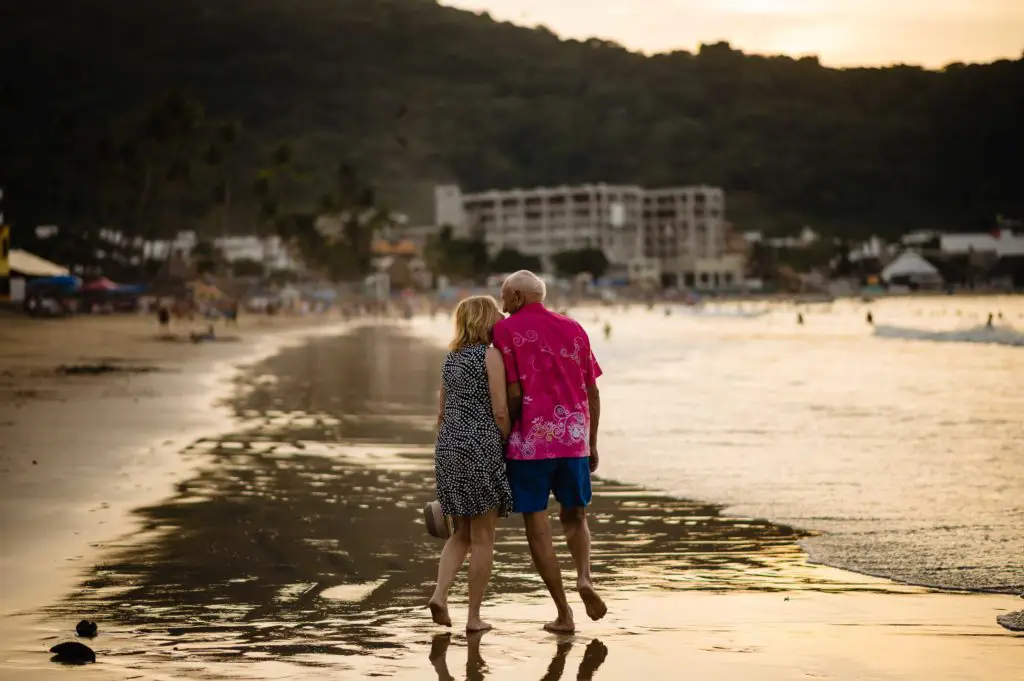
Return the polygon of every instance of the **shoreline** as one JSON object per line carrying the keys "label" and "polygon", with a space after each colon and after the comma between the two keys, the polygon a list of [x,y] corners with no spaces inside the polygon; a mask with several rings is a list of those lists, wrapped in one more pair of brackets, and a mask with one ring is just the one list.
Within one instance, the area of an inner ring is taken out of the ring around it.
{"label": "shoreline", "polygon": [[[835,560],[831,561],[819,551],[814,550],[807,544],[813,544],[817,538],[833,535],[828,529],[800,523],[798,519],[778,518],[749,511],[752,505],[749,501],[725,501],[721,499],[685,493],[676,493],[651,485],[618,476],[601,479],[615,484],[639,485],[651,493],[682,501],[692,501],[715,506],[725,516],[737,519],[753,519],[793,528],[804,535],[794,541],[806,556],[809,563],[839,570],[855,575],[888,581],[893,584],[922,589],[939,593],[995,595],[1012,598],[1018,596],[1024,597],[1024,591],[1013,585],[990,587],[955,586],[950,584],[939,584],[900,578],[896,575],[863,569]],[[418,337],[442,347],[444,343],[443,332],[448,331],[437,320],[421,319],[419,324],[410,327],[410,331]],[[594,339],[599,338],[599,329],[596,320],[577,319],[588,329]]]}
{"label": "shoreline", "polygon": [[[781,680],[808,673],[838,679],[893,678],[955,679],[1009,677],[1024,667],[1020,638],[996,626],[993,616],[1010,603],[1003,597],[922,589],[809,563],[794,531],[748,518],[719,516],[719,505],[667,497],[652,490],[602,480],[595,496],[595,573],[614,612],[602,623],[587,622],[573,593],[580,631],[573,637],[551,637],[539,631],[551,609],[530,566],[521,529],[515,519],[501,523],[493,593],[487,600],[487,617],[500,628],[474,641],[456,631],[448,649],[422,609],[424,582],[432,579],[440,544],[424,535],[418,515],[432,471],[428,443],[436,380],[432,358],[438,350],[416,342],[415,325],[370,323],[364,329],[319,342],[298,331],[293,344],[268,343],[261,358],[233,362],[235,379],[216,382],[231,394],[230,425],[194,444],[191,464],[167,497],[132,512],[132,533],[97,550],[68,597],[51,607],[4,623],[5,653],[0,677],[49,679],[54,668],[37,652],[86,612],[101,620],[101,636],[93,644],[102,660],[87,672],[104,679],[218,677],[273,678],[337,678],[338,673],[381,674],[400,679],[431,678],[442,662],[457,673],[464,660],[471,678],[506,679],[576,668],[583,649],[600,659],[595,677],[607,681],[645,674],[652,679],[677,679],[679,654],[685,655],[689,671],[722,681],[742,675]],[[458,584],[452,594],[453,615],[464,619],[465,588]],[[557,544],[566,578],[572,583],[564,545]],[[865,659],[862,650],[885,651]]]}
{"label": "shoreline", "polygon": [[[0,617],[23,615],[62,596],[72,587],[80,567],[96,559],[99,546],[138,530],[130,512],[140,505],[166,497],[192,468],[179,453],[199,436],[216,433],[231,416],[221,403],[234,392],[234,379],[249,366],[311,336],[341,332],[346,323],[329,320],[286,320],[264,325],[258,317],[240,329],[224,329],[234,340],[211,344],[170,343],[157,339],[156,327],[147,317],[120,316],[50,320],[23,320],[6,327],[0,354],[0,403],[11,415],[0,420],[0,474],[4,492],[0,497],[5,552],[0,567],[5,576],[0,594]],[[110,368],[105,374],[77,376],[59,373],[59,366]],[[75,344],[58,353],[39,341],[61,330],[61,341]]]}

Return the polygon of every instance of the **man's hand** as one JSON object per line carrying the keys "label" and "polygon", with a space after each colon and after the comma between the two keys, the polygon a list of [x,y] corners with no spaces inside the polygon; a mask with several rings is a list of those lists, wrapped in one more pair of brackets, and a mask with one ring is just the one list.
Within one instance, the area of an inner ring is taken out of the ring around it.
{"label": "man's hand", "polygon": [[598,451],[596,445],[592,444],[590,447],[589,466],[591,473],[595,473],[599,465],[599,456]]}

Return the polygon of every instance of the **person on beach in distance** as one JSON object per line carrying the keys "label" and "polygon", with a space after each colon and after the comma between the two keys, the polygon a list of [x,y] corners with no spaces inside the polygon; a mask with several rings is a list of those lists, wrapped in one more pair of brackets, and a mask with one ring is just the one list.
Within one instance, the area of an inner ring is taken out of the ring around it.
{"label": "person on beach in distance", "polygon": [[597,432],[601,404],[596,381],[602,372],[592,352],[588,335],[578,322],[544,308],[546,286],[536,274],[523,270],[510,275],[502,285],[502,308],[510,315],[495,326],[492,339],[504,362],[512,427],[506,451],[508,475],[512,490],[515,511],[523,514],[532,560],[556,604],[558,618],[544,627],[555,634],[575,631],[573,615],[566,598],[547,513],[549,497],[552,492],[560,505],[560,519],[577,572],[577,589],[585,605],[588,616],[595,620],[603,618],[608,610],[593,586],[590,570],[591,539],[585,510],[591,499],[591,474],[598,466]]}
{"label": "person on beach in distance", "polygon": [[502,317],[497,301],[492,296],[474,296],[461,301],[455,310],[455,334],[442,368],[435,464],[438,500],[445,515],[455,518],[455,532],[448,538],[441,555],[436,588],[428,603],[434,623],[452,626],[447,604],[449,590],[467,555],[471,551],[469,571],[469,610],[466,631],[485,631],[492,627],[480,618],[480,608],[491,573],[496,520],[509,514],[512,508],[512,498],[504,462],[504,442],[509,435],[511,424],[507,403],[504,371],[500,353],[490,345],[494,326]]}

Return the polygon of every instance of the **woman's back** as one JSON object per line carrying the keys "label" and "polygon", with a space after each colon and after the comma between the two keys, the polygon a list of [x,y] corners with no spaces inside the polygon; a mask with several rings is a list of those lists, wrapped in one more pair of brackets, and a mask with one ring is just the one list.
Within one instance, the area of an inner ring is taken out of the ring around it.
{"label": "woman's back", "polygon": [[455,428],[460,430],[483,431],[490,435],[497,431],[497,426],[494,421],[485,360],[487,347],[483,345],[474,345],[450,352],[443,363],[442,372],[442,381],[445,393],[444,414],[441,425],[442,432]]}

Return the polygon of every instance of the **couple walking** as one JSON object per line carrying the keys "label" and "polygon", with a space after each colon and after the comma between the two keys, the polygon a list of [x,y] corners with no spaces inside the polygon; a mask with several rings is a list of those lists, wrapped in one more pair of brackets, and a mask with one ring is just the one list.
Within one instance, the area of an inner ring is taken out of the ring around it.
{"label": "couple walking", "polygon": [[533,562],[554,601],[558,616],[544,628],[557,634],[574,632],[573,614],[566,597],[547,512],[551,492],[561,506],[560,519],[577,572],[577,590],[592,620],[603,618],[607,608],[593,586],[590,571],[591,538],[585,510],[591,499],[590,475],[598,466],[597,436],[600,402],[596,381],[602,372],[592,353],[588,336],[579,323],[544,308],[545,283],[530,271],[520,271],[508,276],[500,290],[505,317],[491,296],[476,296],[463,300],[455,311],[455,335],[443,365],[435,456],[438,500],[445,516],[455,518],[455,529],[442,550],[436,588],[428,604],[435,623],[452,626],[447,605],[448,591],[469,552],[469,611],[467,631],[484,631],[491,627],[480,618],[480,608],[491,573],[496,520],[513,512],[522,513]]}

